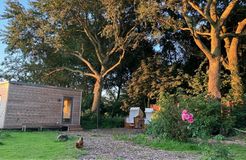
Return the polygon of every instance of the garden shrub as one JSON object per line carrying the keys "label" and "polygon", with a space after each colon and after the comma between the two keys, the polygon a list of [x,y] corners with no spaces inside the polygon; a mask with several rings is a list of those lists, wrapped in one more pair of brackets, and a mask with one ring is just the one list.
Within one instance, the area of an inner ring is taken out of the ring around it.
{"label": "garden shrub", "polygon": [[82,128],[87,129],[93,129],[97,128],[97,116],[96,112],[91,112],[90,109],[88,109],[84,111],[81,117],[81,122],[80,120]]}
{"label": "garden shrub", "polygon": [[115,101],[111,101],[105,100],[104,101],[103,105],[101,105],[100,112],[100,114],[104,116],[119,117],[126,117],[128,114],[128,112],[123,111],[121,108],[122,103],[121,102],[120,100]]}
{"label": "garden shrub", "polygon": [[[99,124],[98,122],[99,128],[120,128],[124,126],[124,118],[122,117],[117,116],[113,117],[105,115],[99,115]],[[96,129],[97,127],[97,113],[95,112],[91,112],[90,110],[86,110],[81,118],[81,124],[82,128],[87,129]]]}
{"label": "garden shrub", "polygon": [[219,143],[220,144],[211,144],[205,145],[204,149],[203,156],[201,159],[202,160],[234,160],[233,155],[229,150],[229,148],[225,146],[224,145]]}
{"label": "garden shrub", "polygon": [[[124,125],[124,117],[126,116],[127,112],[123,112],[120,108],[121,104],[120,100],[118,101],[116,101],[108,100],[102,97],[102,101],[99,108],[99,115],[98,127],[101,128],[116,128],[123,127]],[[91,112],[91,107],[93,99],[93,94],[86,94],[83,98],[81,105],[82,116],[81,117],[81,124],[82,128],[87,129],[96,129],[97,127],[97,112]]]}
{"label": "garden shrub", "polygon": [[232,114],[235,118],[235,127],[238,128],[246,128],[246,122],[245,124],[246,120],[246,104],[242,105],[238,105],[233,107],[232,110]]}
{"label": "garden shrub", "polygon": [[162,95],[159,100],[159,105],[161,106],[161,110],[156,114],[154,119],[151,122],[147,129],[147,133],[157,137],[162,137],[184,141],[189,137],[190,133],[188,129],[188,123],[181,120],[181,108],[175,104],[177,104],[177,102],[174,97],[167,95]]}
{"label": "garden shrub", "polygon": [[117,117],[102,117],[101,119],[100,128],[120,128],[124,127],[124,119],[123,117],[119,117],[115,116]]}
{"label": "garden shrub", "polygon": [[[178,140],[184,141],[191,137],[207,138],[213,135],[221,134],[223,135],[227,135],[231,132],[235,122],[233,116],[226,116],[226,117],[221,114],[221,106],[220,102],[206,97],[207,96],[201,95],[191,97],[184,95],[174,96],[166,95],[162,95],[159,100],[159,104],[161,107],[161,111],[156,114],[155,117],[147,129],[147,133],[148,133],[154,136],[162,136]],[[191,125],[186,121],[182,121],[181,114],[183,110],[187,110],[194,115],[194,121]]]}
{"label": "garden shrub", "polygon": [[231,114],[226,116],[221,113],[221,102],[207,97],[203,95],[198,95],[198,96],[180,99],[182,107],[187,108],[194,114],[195,120],[193,124],[191,125],[192,135],[194,137],[198,137],[202,138],[209,137],[213,135],[221,134],[224,135],[229,135],[232,131],[232,127],[234,126],[235,120],[234,122],[234,118]]}

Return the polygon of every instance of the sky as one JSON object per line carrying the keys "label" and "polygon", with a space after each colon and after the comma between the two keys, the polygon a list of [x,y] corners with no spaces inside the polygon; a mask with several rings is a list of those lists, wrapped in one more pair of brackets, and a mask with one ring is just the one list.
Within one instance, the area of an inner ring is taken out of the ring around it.
{"label": "sky", "polygon": [[[7,46],[4,44],[2,39],[4,38],[2,37],[0,37],[0,63],[2,63],[6,54],[4,53]],[[1,16],[4,12],[6,5],[6,1],[8,0],[0,0],[0,14]],[[0,31],[5,29],[6,24],[7,26],[7,21],[5,20],[0,19]],[[19,0],[20,4],[21,3],[25,6],[29,5],[28,4],[29,0]]]}

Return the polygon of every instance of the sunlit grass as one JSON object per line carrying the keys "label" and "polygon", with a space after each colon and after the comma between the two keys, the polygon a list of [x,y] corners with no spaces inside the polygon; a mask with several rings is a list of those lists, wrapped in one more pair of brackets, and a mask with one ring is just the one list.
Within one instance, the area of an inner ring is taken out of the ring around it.
{"label": "sunlit grass", "polygon": [[[116,135],[115,134],[114,139],[118,140],[129,141],[134,143],[137,144],[154,148],[171,151],[190,152],[201,154],[206,150],[203,149],[208,147],[209,146],[205,143],[200,143],[186,142],[182,142],[166,139],[155,138],[153,139],[149,138],[147,135],[143,134],[140,134],[136,135]],[[246,146],[237,145],[233,145],[219,144],[226,146],[232,154],[234,159],[237,160],[245,160],[246,158]]]}
{"label": "sunlit grass", "polygon": [[26,159],[45,159],[43,160],[50,159],[78,159],[78,157],[86,153],[84,150],[77,150],[74,146],[77,137],[69,137],[69,140],[65,142],[60,142],[56,141],[56,138],[59,133],[57,132],[47,132],[49,131],[43,132],[28,132],[8,131],[3,131],[0,138],[0,142],[2,142],[2,145],[0,145],[0,160],[14,160],[19,159],[17,160]]}
{"label": "sunlit grass", "polygon": [[124,135],[116,135],[113,137],[117,140],[131,141],[137,144],[151,147],[165,150],[174,151],[188,151],[186,152],[192,151],[197,152],[202,151],[201,145],[196,143],[188,142],[181,142],[167,139],[163,139],[157,138],[151,139],[147,136],[143,134],[139,134],[134,136]]}

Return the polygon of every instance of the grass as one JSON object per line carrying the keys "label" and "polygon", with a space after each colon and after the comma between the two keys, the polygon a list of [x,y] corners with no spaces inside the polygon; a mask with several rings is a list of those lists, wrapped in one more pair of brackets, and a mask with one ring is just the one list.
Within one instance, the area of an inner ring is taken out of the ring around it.
{"label": "grass", "polygon": [[245,160],[246,158],[246,146],[234,145],[229,145],[230,150],[233,155],[234,155],[234,159],[237,160]]}
{"label": "grass", "polygon": [[[77,159],[87,152],[83,150],[79,150],[75,149],[74,144],[78,137],[69,137],[69,140],[65,142],[59,142],[55,140],[59,132],[50,131],[40,132],[30,132],[8,131],[0,131],[0,160],[16,160],[14,159],[22,160],[26,159],[39,160],[68,159]],[[164,139],[150,138],[144,134],[130,135],[125,135],[120,134],[114,135],[114,139],[118,140],[131,141],[137,144],[165,150],[173,151],[192,152],[201,154],[204,153],[204,148],[208,146],[205,144],[200,144],[189,142],[180,142],[172,140]],[[225,145],[234,156],[233,158],[236,160],[244,160],[246,156],[246,147],[237,145]]]}
{"label": "grass", "polygon": [[31,159],[40,160],[45,159],[43,160],[64,159],[78,159],[79,156],[85,154],[85,150],[78,150],[73,146],[78,137],[69,137],[69,140],[65,142],[60,142],[56,141],[56,137],[60,133],[52,131],[36,132],[30,132],[8,131],[0,131],[0,140],[3,144],[0,144],[0,160],[12,160],[19,159],[17,160]]}
{"label": "grass", "polygon": [[137,144],[147,146],[154,148],[165,150],[174,151],[195,152],[199,152],[203,150],[202,149],[200,145],[196,143],[188,142],[182,142],[166,139],[161,139],[157,138],[153,139],[147,138],[149,137],[144,134],[139,134],[134,136],[124,135],[114,135],[114,139],[118,140],[131,141]]}
{"label": "grass", "polygon": [[[156,139],[151,139],[147,136],[144,134],[138,134],[138,135],[131,136],[133,135],[114,135],[114,139],[118,140],[129,141],[133,142],[133,143],[154,148],[165,150],[174,151],[191,152],[201,154],[206,154],[204,149],[209,147],[208,145],[204,143],[198,144],[199,143],[186,142],[182,142],[166,139],[154,138]],[[219,148],[223,147],[224,148],[228,148],[230,153],[232,153],[234,159],[237,160],[245,160],[246,154],[246,148],[245,146],[235,145],[226,145],[218,144],[223,146],[218,146]]]}

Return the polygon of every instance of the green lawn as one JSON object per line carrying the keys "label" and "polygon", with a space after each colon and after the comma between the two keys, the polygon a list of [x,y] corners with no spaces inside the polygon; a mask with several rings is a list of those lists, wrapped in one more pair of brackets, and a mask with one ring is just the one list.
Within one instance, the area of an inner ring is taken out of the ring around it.
{"label": "green lawn", "polygon": [[19,159],[17,160],[26,159],[38,159],[36,160],[42,159],[46,160],[59,159],[76,159],[83,154],[85,154],[85,150],[78,150],[74,147],[77,139],[77,137],[69,137],[69,140],[65,142],[60,142],[56,141],[56,138],[59,133],[54,131],[34,132],[30,132],[8,131],[0,131],[0,160],[8,160],[15,159],[13,160]]}
{"label": "green lawn", "polygon": [[[74,146],[77,137],[69,137],[69,140],[65,142],[60,142],[56,141],[56,138],[59,133],[54,131],[36,132],[31,132],[9,131],[0,131],[0,160],[17,160],[30,159],[36,160],[69,159],[77,159],[87,152],[83,150],[77,150]],[[171,140],[161,139],[149,139],[145,134],[140,134],[138,135],[134,135],[133,137],[128,135],[115,135],[114,138],[118,140],[129,140],[137,144],[143,145],[151,147],[165,150],[176,151],[182,151],[193,152],[202,154],[204,151],[205,144],[200,144],[188,142],[179,142]],[[237,145],[225,145],[234,156],[234,160],[245,160],[246,154],[246,147]]]}
{"label": "green lawn", "polygon": [[[144,134],[139,134],[134,136],[126,135],[116,135],[115,134],[114,139],[119,140],[130,141],[140,145],[148,146],[154,148],[155,148],[172,151],[192,152],[194,153],[203,154],[207,151],[206,150],[205,148],[209,148],[207,144],[203,143],[203,144],[194,143],[190,142],[180,142],[172,140],[164,139],[151,139],[147,136]],[[224,145],[221,144],[217,145],[210,145],[212,146],[211,148],[212,150],[217,147],[220,148],[221,146],[228,149],[228,151],[232,154],[232,158],[236,160],[245,160],[246,158],[246,146],[234,145]],[[222,157],[221,160],[223,159]]]}
{"label": "green lawn", "polygon": [[235,160],[245,160],[246,158],[246,146],[243,147],[238,145],[229,145],[230,150],[233,154],[235,157],[234,156]]}
{"label": "green lawn", "polygon": [[145,134],[139,134],[134,136],[124,135],[116,135],[115,134],[114,139],[118,140],[131,141],[137,144],[151,147],[170,151],[177,151],[194,152],[198,152],[202,151],[202,146],[196,143],[186,142],[181,142],[172,140],[164,139],[152,139],[148,138]]}

